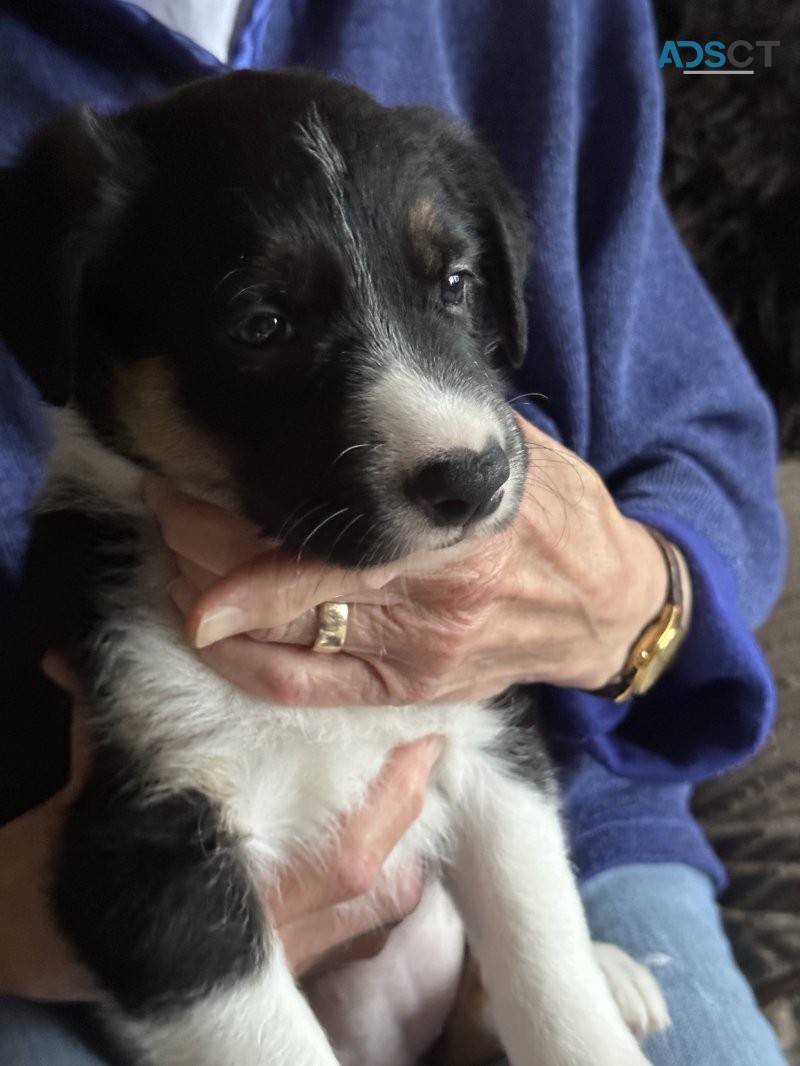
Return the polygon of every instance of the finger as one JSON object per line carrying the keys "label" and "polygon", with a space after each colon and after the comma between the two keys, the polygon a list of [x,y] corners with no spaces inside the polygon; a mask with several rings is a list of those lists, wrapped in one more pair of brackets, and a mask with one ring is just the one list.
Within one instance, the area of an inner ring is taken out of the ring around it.
{"label": "finger", "polygon": [[175,560],[179,573],[196,591],[197,595],[205,592],[219,580],[219,575],[183,556],[176,555]]}
{"label": "finger", "polygon": [[72,716],[70,736],[70,777],[62,796],[67,799],[71,799],[78,794],[87,780],[91,759],[91,749],[89,732],[84,715],[76,703]]}
{"label": "finger", "polygon": [[297,978],[320,973],[350,961],[372,957],[380,952],[391,930],[387,929],[362,928],[367,924],[366,917],[351,910],[343,910],[333,907],[283,926],[278,930],[289,966]]}
{"label": "finger", "polygon": [[[519,679],[519,670],[494,670],[477,678],[472,673],[465,682],[461,676],[427,682],[416,677],[408,678],[401,667],[389,660],[362,658],[345,651],[336,655],[321,655],[309,649],[287,644],[265,644],[245,636],[230,638],[200,651],[200,657],[213,671],[253,697],[287,707],[404,706],[419,703],[456,703],[463,700],[474,701],[499,695]],[[532,682],[540,676],[531,664],[529,672]]]}
{"label": "finger", "polygon": [[90,742],[85,716],[81,711],[80,703],[81,699],[80,684],[77,673],[73,670],[65,656],[54,649],[48,649],[42,661],[42,671],[52,680],[71,695],[74,701],[70,732],[70,777],[66,787],[59,794],[62,799],[69,799],[80,790],[86,779],[90,763]]}
{"label": "finger", "polygon": [[280,927],[279,932],[290,967],[297,976],[315,975],[353,961],[373,957],[381,951],[394,927],[415,909],[421,899],[423,884],[421,870],[417,867],[412,877],[406,878],[407,888],[394,891],[377,891],[369,907],[344,905],[330,907],[306,917],[299,918]]}
{"label": "finger", "polygon": [[349,602],[385,586],[395,575],[391,567],[362,571],[342,570],[317,561],[298,561],[282,552],[272,551],[252,559],[216,584],[200,598],[188,620],[189,634],[197,648],[206,647],[227,637],[255,630],[271,629],[284,626],[322,602],[333,600]]}
{"label": "finger", "polygon": [[171,580],[167,586],[167,592],[171,599],[185,619],[191,612],[198,600],[199,594],[196,588],[189,583],[184,577],[179,577]]}
{"label": "finger", "polygon": [[[349,603],[346,635],[344,648],[350,655],[367,656],[380,656],[385,654],[385,636],[387,627],[383,605],[359,603]],[[319,633],[321,624],[315,607],[284,626],[267,629],[251,630],[247,635],[251,640],[261,643],[293,645],[307,649],[312,648]],[[188,594],[181,590],[182,598]]]}
{"label": "finger", "polygon": [[270,543],[259,536],[256,527],[239,516],[235,516],[217,506],[182,493],[163,479],[148,476],[144,482],[144,498],[156,515],[165,541],[172,550],[218,576],[224,574],[263,551]]}
{"label": "finger", "polygon": [[[373,653],[383,647],[380,635],[382,608],[396,604],[402,597],[397,588],[360,591],[358,602],[349,602],[348,635],[347,645],[352,650]],[[204,593],[217,582],[217,576],[182,557],[177,557],[180,575],[168,584],[167,591],[184,617],[188,618]],[[246,634],[252,639],[267,643],[272,642],[311,647],[318,635],[319,623],[316,606],[285,625],[268,629],[249,629]]]}
{"label": "finger", "polygon": [[282,706],[309,707],[332,707],[350,705],[380,706],[389,703],[404,704],[403,694],[388,683],[388,674],[378,661],[373,662],[344,652],[334,655],[322,655],[308,648],[285,644],[266,644],[253,640],[248,636],[237,636],[200,650],[200,657],[211,669],[225,678],[238,688],[261,700],[267,700]]}
{"label": "finger", "polygon": [[376,929],[369,930],[341,943],[333,943],[329,950],[307,962],[295,971],[297,977],[312,979],[330,971],[336,970],[349,963],[375,958],[384,948],[393,930],[400,923],[395,923]]}
{"label": "finger", "polygon": [[77,673],[71,666],[67,658],[60,652],[52,648],[45,653],[41,663],[42,670],[48,678],[75,698],[79,697],[80,684]]}
{"label": "finger", "polygon": [[[322,862],[302,861],[286,871],[269,897],[270,912],[278,926],[362,895],[372,889],[377,882],[386,858],[421,812],[430,773],[444,747],[442,736],[433,735],[395,749],[369,789],[361,806],[346,816],[327,856]],[[419,882],[419,874],[414,870],[412,879],[401,879],[391,892],[394,903],[404,900]],[[390,897],[386,896],[383,903],[388,904]]]}

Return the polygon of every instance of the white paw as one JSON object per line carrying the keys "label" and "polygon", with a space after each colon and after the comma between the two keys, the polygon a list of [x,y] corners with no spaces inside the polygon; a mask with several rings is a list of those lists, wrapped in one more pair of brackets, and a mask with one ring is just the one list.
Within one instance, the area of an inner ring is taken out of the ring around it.
{"label": "white paw", "polygon": [[639,1041],[668,1027],[670,1022],[667,1005],[660,987],[649,969],[637,962],[616,945],[598,942],[593,942],[594,953],[624,1020],[631,1031]]}

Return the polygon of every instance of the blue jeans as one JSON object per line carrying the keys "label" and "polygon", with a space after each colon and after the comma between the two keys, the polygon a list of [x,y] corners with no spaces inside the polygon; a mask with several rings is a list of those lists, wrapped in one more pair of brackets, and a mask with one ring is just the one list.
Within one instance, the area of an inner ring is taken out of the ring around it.
{"label": "blue jeans", "polygon": [[[584,887],[583,895],[594,938],[618,944],[653,969],[667,997],[673,1022],[670,1030],[651,1039],[645,1048],[654,1066],[787,1066],[770,1027],[759,1011],[748,985],[735,964],[719,918],[711,884],[705,875],[680,864],[638,865],[613,869],[596,876]],[[87,1008],[47,1006],[0,997],[0,1063],[4,1066],[121,1066],[122,1060],[112,1051],[98,1047],[98,1036]]]}
{"label": "blue jeans", "polygon": [[585,885],[582,893],[593,938],[617,944],[635,958],[649,965],[665,993],[673,1023],[670,1029],[649,1039],[644,1048],[654,1066],[788,1066],[773,1031],[757,1006],[752,991],[736,965],[722,926],[711,882],[704,874],[681,864],[637,864],[609,870],[596,876]]}

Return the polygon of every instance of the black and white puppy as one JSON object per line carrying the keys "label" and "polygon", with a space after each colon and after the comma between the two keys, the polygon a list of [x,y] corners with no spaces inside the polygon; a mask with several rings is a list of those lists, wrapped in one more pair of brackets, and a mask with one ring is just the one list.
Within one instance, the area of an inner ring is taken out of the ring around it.
{"label": "black and white puppy", "polygon": [[[340,816],[358,806],[394,745],[434,732],[447,738],[421,815],[382,870],[384,888],[422,859],[432,881],[414,922],[439,928],[444,887],[460,913],[490,996],[492,1014],[514,1066],[644,1066],[646,1060],[624,1021],[602,971],[645,1031],[666,1023],[663,1003],[650,978],[625,957],[595,957],[576,890],[545,760],[528,732],[535,771],[522,773],[508,753],[519,741],[508,715],[482,705],[320,710],[264,706],[211,673],[188,647],[165,588],[173,571],[140,489],[143,470],[164,474],[185,490],[241,513],[292,550],[353,568],[413,557],[496,532],[514,518],[526,475],[526,453],[489,355],[498,336],[513,364],[523,359],[526,334],[523,286],[529,246],[525,213],[494,161],[465,134],[433,110],[382,107],[360,91],[306,72],[236,73],[189,86],[156,103],[110,117],[73,112],[42,133],[1,180],[2,333],[56,412],[57,440],[35,519],[26,579],[39,645],[64,648],[86,686],[94,751],[92,775],[67,825],[53,897],[58,919],[124,1025],[156,1066],[407,1066],[417,1053],[386,1035],[372,1041],[363,1015],[383,963],[353,971],[324,1032],[293,980],[263,904],[263,886],[297,853],[322,853]],[[426,958],[450,958],[455,979],[461,951],[432,943]]]}

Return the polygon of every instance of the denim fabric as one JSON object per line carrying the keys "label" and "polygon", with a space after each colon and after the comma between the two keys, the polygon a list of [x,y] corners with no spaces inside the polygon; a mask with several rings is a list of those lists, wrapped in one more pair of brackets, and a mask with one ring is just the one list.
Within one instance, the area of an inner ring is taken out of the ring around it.
{"label": "denim fabric", "polygon": [[722,926],[710,879],[695,869],[678,863],[629,865],[608,870],[583,885],[582,893],[593,937],[619,945],[635,958],[649,965],[666,995],[673,1024],[669,1030],[650,1039],[644,1048],[654,1066],[787,1066],[771,1028],[757,1006],[752,991],[736,965]]}
{"label": "denim fabric", "polygon": [[82,1004],[50,1004],[0,996],[0,1065],[5,1066],[133,1066],[134,1059],[125,1054],[107,1035],[95,1007]]}
{"label": "denim fabric", "polygon": [[[633,956],[650,965],[667,996],[673,1024],[667,1033],[652,1038],[645,1048],[654,1066],[787,1066],[770,1027],[758,1009],[750,988],[736,966],[722,928],[711,882],[704,874],[681,864],[640,864],[610,869],[584,885],[583,894],[594,938],[619,944]],[[123,1059],[109,1051],[100,1051],[96,1021],[85,1007],[41,1005],[0,997],[0,1063],[4,1066],[123,1066]]]}

